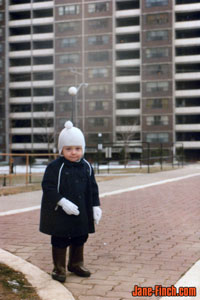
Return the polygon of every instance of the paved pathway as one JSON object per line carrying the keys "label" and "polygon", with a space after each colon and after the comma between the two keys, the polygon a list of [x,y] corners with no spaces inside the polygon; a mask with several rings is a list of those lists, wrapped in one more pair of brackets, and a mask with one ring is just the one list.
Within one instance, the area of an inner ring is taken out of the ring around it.
{"label": "paved pathway", "polygon": [[[101,194],[119,189],[143,185],[143,188],[101,198],[103,217],[95,234],[91,236],[85,248],[85,263],[92,273],[91,277],[87,279],[77,277],[69,273],[65,285],[72,293],[76,300],[125,300],[131,299],[142,300],[148,298],[142,297],[132,297],[131,292],[135,285],[153,287],[158,284],[169,286],[176,283],[181,276],[200,258],[200,192],[199,194],[200,170],[197,166],[156,174],[147,174],[107,181],[99,184]],[[50,238],[38,232],[39,210],[0,217],[0,247],[28,261],[47,272],[51,272],[52,266]],[[196,173],[199,175],[158,185],[145,187],[144,185],[160,181]],[[36,203],[38,200],[38,192],[26,193],[31,199],[31,205],[35,204],[33,195],[37,196]],[[0,199],[0,206],[2,201],[8,201],[9,210],[9,200],[14,198],[8,196]],[[149,299],[157,299],[153,296]],[[17,198],[21,201],[18,194]]]}

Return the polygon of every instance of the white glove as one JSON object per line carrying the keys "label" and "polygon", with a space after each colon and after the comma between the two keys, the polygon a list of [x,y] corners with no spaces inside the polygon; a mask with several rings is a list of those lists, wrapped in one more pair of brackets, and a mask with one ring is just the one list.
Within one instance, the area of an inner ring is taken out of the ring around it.
{"label": "white glove", "polygon": [[102,216],[102,211],[100,207],[99,206],[95,206],[94,208],[93,206],[93,217],[96,225],[97,224],[98,224]]}
{"label": "white glove", "polygon": [[59,204],[65,212],[66,213],[69,215],[79,215],[80,211],[79,213],[78,206],[73,203],[65,198],[63,198],[58,202],[58,206]]}

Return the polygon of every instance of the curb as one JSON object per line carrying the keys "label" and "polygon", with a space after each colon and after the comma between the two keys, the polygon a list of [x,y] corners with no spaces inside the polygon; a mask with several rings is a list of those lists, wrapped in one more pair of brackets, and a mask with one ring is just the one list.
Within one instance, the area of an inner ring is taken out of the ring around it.
{"label": "curb", "polygon": [[186,272],[177,282],[174,286],[175,286],[177,290],[181,287],[181,288],[185,288],[187,289],[190,287],[194,287],[196,290],[196,296],[181,296],[163,297],[158,299],[163,300],[177,300],[177,298],[180,300],[185,300],[183,299],[192,300],[200,300],[200,260],[198,260],[190,269],[186,271]]}
{"label": "curb", "polygon": [[49,275],[35,266],[19,257],[12,254],[2,249],[0,249],[0,262],[5,264],[17,271],[19,271],[24,274],[26,278],[29,282],[36,290],[38,294],[39,298],[40,296],[42,300],[75,300],[72,294],[62,284],[58,282],[53,280],[50,275]]}

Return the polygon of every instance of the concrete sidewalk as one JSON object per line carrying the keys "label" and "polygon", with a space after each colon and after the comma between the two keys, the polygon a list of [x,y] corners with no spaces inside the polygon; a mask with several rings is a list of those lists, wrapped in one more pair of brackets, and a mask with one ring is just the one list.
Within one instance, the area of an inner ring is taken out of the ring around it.
{"label": "concrete sidewalk", "polygon": [[[88,279],[80,278],[69,273],[65,285],[67,294],[70,298],[67,288],[77,300],[120,300],[133,299],[131,293],[135,285],[142,286],[154,286],[158,284],[167,286],[174,285],[200,257],[200,246],[199,233],[200,223],[199,216],[200,210],[199,191],[200,165],[192,165],[176,170],[151,174],[134,175],[105,181],[99,183],[103,213],[103,218],[95,234],[91,236],[85,248],[85,263],[92,272],[92,276]],[[50,273],[52,268],[51,249],[48,237],[38,232],[39,210],[35,210],[2,216],[0,220],[0,232],[1,238],[0,247],[37,267],[46,273]],[[0,211],[2,215],[11,210],[36,207],[40,205],[41,191],[0,197]],[[138,300],[147,299],[144,297],[133,297]],[[192,277],[191,273],[188,280],[188,285]],[[63,290],[63,285],[57,283]],[[157,299],[153,295],[151,299]],[[64,296],[65,300],[69,299]],[[196,299],[200,299],[199,295]]]}

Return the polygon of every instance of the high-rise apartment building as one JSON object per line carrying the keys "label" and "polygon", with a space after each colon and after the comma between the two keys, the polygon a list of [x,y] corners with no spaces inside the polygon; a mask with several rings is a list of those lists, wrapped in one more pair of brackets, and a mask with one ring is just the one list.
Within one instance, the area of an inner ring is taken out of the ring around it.
{"label": "high-rise apartment building", "polygon": [[[86,135],[87,145],[93,147],[94,152],[100,135],[102,144],[119,146],[126,140],[132,146],[151,142],[151,152],[161,144],[166,155],[182,144],[187,158],[200,159],[200,153],[200,3],[196,0],[59,0],[0,0],[0,49],[1,53],[0,66],[0,138],[1,152],[43,152],[52,151],[56,148],[57,136],[66,120],[71,118],[73,102],[74,104],[76,126],[80,126]],[[68,89],[72,86],[81,87],[76,97],[69,96]]]}

